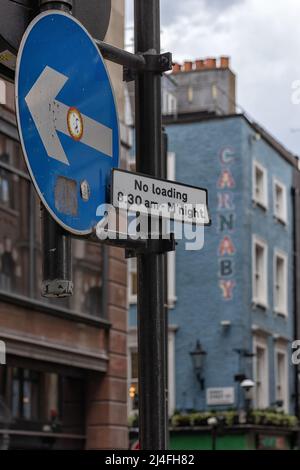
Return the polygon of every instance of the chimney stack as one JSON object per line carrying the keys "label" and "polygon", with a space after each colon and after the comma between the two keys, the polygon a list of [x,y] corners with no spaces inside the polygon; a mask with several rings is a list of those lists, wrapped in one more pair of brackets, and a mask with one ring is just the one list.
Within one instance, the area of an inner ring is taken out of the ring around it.
{"label": "chimney stack", "polygon": [[196,70],[201,70],[205,68],[205,61],[203,59],[199,59],[195,61],[195,66]]}
{"label": "chimney stack", "polygon": [[174,63],[173,66],[173,73],[176,73],[181,72],[181,65],[178,63]]}
{"label": "chimney stack", "polygon": [[229,68],[230,64],[230,58],[227,56],[221,56],[220,61],[220,67],[223,68]]}
{"label": "chimney stack", "polygon": [[205,67],[208,68],[216,68],[216,58],[207,58],[205,62]]}
{"label": "chimney stack", "polygon": [[192,71],[193,67],[193,62],[191,61],[185,61],[184,64],[184,71],[187,72]]}
{"label": "chimney stack", "polygon": [[195,62],[185,60],[183,66],[177,62],[173,64],[173,73],[188,72],[195,71],[199,71],[207,69],[214,69],[218,68],[223,69],[230,69],[230,56],[222,56],[218,59],[211,57],[204,59],[196,59]]}

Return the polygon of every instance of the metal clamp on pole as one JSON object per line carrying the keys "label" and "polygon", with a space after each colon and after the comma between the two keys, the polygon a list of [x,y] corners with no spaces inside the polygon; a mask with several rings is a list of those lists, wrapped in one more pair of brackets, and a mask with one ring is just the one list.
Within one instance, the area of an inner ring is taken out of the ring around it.
{"label": "metal clamp on pole", "polygon": [[63,0],[59,1],[47,0],[40,0],[40,11],[44,11],[53,9],[57,10],[61,10],[67,12],[71,12],[72,10],[73,4],[73,0]]}
{"label": "metal clamp on pole", "polygon": [[135,80],[137,74],[147,72],[151,72],[159,74],[163,74],[165,72],[172,70],[172,54],[168,52],[161,54],[154,54],[152,50],[143,54],[135,54],[135,56],[143,58],[144,62],[144,66],[136,69],[125,66],[123,74],[123,80],[127,82]]}
{"label": "metal clamp on pole", "polygon": [[[42,223],[42,245],[43,267],[42,296],[52,298],[54,297],[59,298],[71,296],[73,293],[72,270],[72,264],[71,235],[69,234],[54,221],[46,209],[41,205]],[[56,1],[40,0],[40,10],[44,11],[52,9],[58,9],[70,13],[72,9],[72,0]]]}
{"label": "metal clamp on pole", "polygon": [[161,74],[168,71],[172,70],[172,54],[168,52],[166,53],[159,54],[155,54],[151,51],[148,52],[143,54],[143,58],[144,57],[146,62],[145,71],[159,73]]}
{"label": "metal clamp on pole", "polygon": [[133,258],[139,255],[146,254],[164,254],[168,252],[175,251],[176,247],[176,243],[174,233],[171,233],[169,239],[151,240],[147,240],[146,246],[140,246],[138,245],[134,248],[128,248],[125,253],[125,258]]}
{"label": "metal clamp on pole", "polygon": [[73,293],[72,270],[71,236],[58,225],[51,217],[47,210],[41,205],[42,223],[42,242],[43,270],[42,293],[42,297],[55,298],[61,298],[71,296]]}

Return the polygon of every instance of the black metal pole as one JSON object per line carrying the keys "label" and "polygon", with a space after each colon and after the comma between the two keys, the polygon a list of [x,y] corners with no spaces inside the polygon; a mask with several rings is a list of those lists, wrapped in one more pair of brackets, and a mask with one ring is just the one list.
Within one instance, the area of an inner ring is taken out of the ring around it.
{"label": "black metal pole", "polygon": [[[168,449],[169,443],[169,430],[168,426],[169,416],[169,385],[168,383],[169,369],[168,365],[169,349],[168,345],[169,341],[169,318],[168,305],[169,301],[168,282],[168,278],[169,274],[168,269],[168,253],[164,253],[164,305],[165,327],[165,366],[166,388],[166,424],[167,422],[166,431],[166,445]],[[163,156],[161,164],[162,177],[165,179],[168,179],[168,136],[164,127],[162,130],[162,154]],[[163,232],[167,229],[163,224]]]}
{"label": "black metal pole", "polygon": [[216,450],[217,436],[217,428],[218,427],[214,426],[213,425],[211,433],[212,435],[212,450],[214,451]]}
{"label": "black metal pole", "polygon": [[71,248],[71,236],[53,220],[47,210],[41,205],[42,223],[42,243],[43,271],[42,294],[45,297],[67,297],[73,295],[72,269]]}
{"label": "black metal pole", "polygon": [[[72,268],[71,234],[69,234],[55,222],[45,208],[41,205],[42,245],[43,269],[42,296],[47,297],[67,297],[73,295]],[[58,9],[70,13],[72,9],[72,0],[58,1],[40,0],[40,11],[52,9]]]}
{"label": "black metal pole", "polygon": [[[166,450],[166,380],[165,351],[166,331],[164,311],[164,255],[158,254],[144,254],[138,256],[138,336],[139,358],[139,434],[141,449],[152,450]],[[161,108],[161,75],[150,71],[137,75],[136,82],[136,137],[137,171],[157,177],[162,177],[162,129]],[[160,54],[160,0],[135,0],[135,45],[136,53],[143,53]]]}

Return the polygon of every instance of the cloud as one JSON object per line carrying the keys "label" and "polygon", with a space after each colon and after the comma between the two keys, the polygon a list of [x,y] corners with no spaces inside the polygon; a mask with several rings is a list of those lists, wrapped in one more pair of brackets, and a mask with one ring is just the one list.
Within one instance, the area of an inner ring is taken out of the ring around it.
{"label": "cloud", "polygon": [[298,19],[300,15],[300,3],[296,0],[264,0],[246,0],[228,12],[224,11],[211,21],[211,11],[199,12],[195,11],[191,19],[183,20],[164,28],[163,41],[163,48],[173,52],[174,58],[180,60],[209,56],[231,55],[232,61],[232,66],[237,75],[238,92],[237,97],[238,101],[255,120],[259,121],[281,141],[298,154],[300,150],[300,133],[292,133],[291,128],[300,128],[300,106],[291,105],[291,85],[293,81],[300,78],[300,61],[297,60],[300,48],[300,38],[298,32]]}
{"label": "cloud", "polygon": [[161,13],[162,25],[169,25],[173,22],[182,20],[185,18],[190,18],[194,15],[195,11],[197,14],[205,11],[205,15],[209,12],[216,17],[232,7],[244,2],[246,0],[176,0],[161,0]]}
{"label": "cloud", "polygon": [[[174,22],[179,22],[186,18],[190,18],[195,12],[200,13],[205,11],[205,13],[210,12],[216,17],[223,12],[247,0],[161,0],[160,5],[162,26],[171,24]],[[127,19],[129,23],[133,23],[133,18],[134,0],[126,0],[126,9]]]}
{"label": "cloud", "polygon": [[227,55],[231,56],[233,69],[237,75],[238,101],[254,119],[263,125],[294,152],[300,153],[300,132],[292,134],[291,129],[300,128],[300,107],[291,103],[291,87],[294,80],[300,79],[300,62],[299,58],[300,40],[298,23],[300,15],[300,0],[161,0],[162,16],[162,48],[173,53],[174,60],[179,61],[201,57]]}

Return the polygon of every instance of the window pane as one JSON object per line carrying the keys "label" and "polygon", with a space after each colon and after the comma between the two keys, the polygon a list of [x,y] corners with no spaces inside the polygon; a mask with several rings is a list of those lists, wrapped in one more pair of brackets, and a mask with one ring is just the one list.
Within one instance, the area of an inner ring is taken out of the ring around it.
{"label": "window pane", "polygon": [[282,186],[278,184],[275,184],[275,195],[274,193],[275,201],[275,215],[283,221],[285,222],[286,220],[286,198],[285,187]]}
{"label": "window pane", "polygon": [[258,408],[264,408],[266,404],[265,401],[266,385],[266,381],[269,379],[266,375],[265,352],[263,348],[258,347],[256,351],[256,402]]}
{"label": "window pane", "polygon": [[12,414],[14,418],[19,418],[20,416],[20,406],[21,394],[20,385],[19,370],[14,368],[13,372],[12,389]]}
{"label": "window pane", "polygon": [[53,420],[59,417],[59,399],[60,401],[59,392],[59,377],[57,374],[53,374],[47,373],[44,377],[44,382],[46,394],[46,419]]}
{"label": "window pane", "polygon": [[254,294],[255,298],[261,301],[265,301],[265,249],[260,245],[256,244],[255,247],[255,289]]}
{"label": "window pane", "polygon": [[284,399],[283,392],[285,391],[283,390],[284,384],[284,356],[281,354],[277,354],[277,399],[282,400]]}
{"label": "window pane", "polygon": [[130,260],[129,258],[129,262],[130,282],[130,296],[136,296],[137,294],[137,262],[136,258],[131,258]]}
{"label": "window pane", "polygon": [[255,165],[254,170],[254,199],[259,203],[265,206],[267,202],[266,197],[267,199],[266,184],[266,175],[264,169],[260,168],[259,166]]}
{"label": "window pane", "polygon": [[32,401],[31,392],[31,385],[29,381],[25,380],[23,384],[23,418],[27,420],[30,420],[31,418],[31,399]]}
{"label": "window pane", "polygon": [[261,200],[263,195],[263,174],[261,170],[257,168],[256,169],[256,195],[259,200]]}
{"label": "window pane", "polygon": [[29,295],[30,287],[30,267],[34,263],[30,263],[30,218],[34,211],[30,205],[30,192],[31,184],[28,180],[1,166],[1,164],[7,165],[12,168],[16,167],[22,171],[25,170],[19,144],[6,136],[2,135],[0,137],[0,249],[0,290],[25,295]]}
{"label": "window pane", "polygon": [[131,273],[131,294],[132,296],[136,296],[137,294],[137,273],[133,273],[135,272]]}
{"label": "window pane", "polygon": [[286,309],[286,270],[285,263],[286,263],[285,259],[279,256],[276,256],[275,265],[275,308],[282,313],[285,313]]}
{"label": "window pane", "polygon": [[129,389],[129,395],[131,399],[131,406],[132,410],[138,409],[138,383],[136,382],[132,382]]}
{"label": "window pane", "polygon": [[73,296],[70,300],[72,309],[93,316],[102,317],[106,314],[103,310],[103,282],[102,284],[103,248],[99,244],[87,242],[85,241],[75,240],[72,242],[73,250],[73,281],[76,288]]}
{"label": "window pane", "polygon": [[[30,183],[27,181],[16,176],[9,175],[5,180],[11,189],[8,191],[9,197],[4,196],[3,181],[4,170],[0,170],[0,174],[2,173],[2,181],[0,176],[0,280],[0,289],[9,292],[25,295],[29,295],[30,281],[30,263],[29,214],[29,199]],[[8,210],[6,209],[13,209],[13,211]]]}

